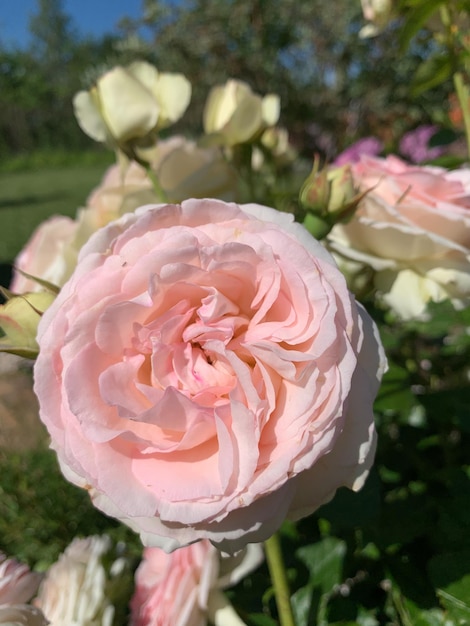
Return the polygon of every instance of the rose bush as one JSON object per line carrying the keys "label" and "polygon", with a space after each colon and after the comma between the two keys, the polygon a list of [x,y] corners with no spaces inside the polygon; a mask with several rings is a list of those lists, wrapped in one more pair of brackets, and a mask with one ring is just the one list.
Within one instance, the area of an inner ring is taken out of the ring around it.
{"label": "rose bush", "polygon": [[88,490],[95,505],[140,532],[144,543],[170,550],[205,537],[229,552],[271,536],[287,515],[294,519],[306,515],[331,498],[338,487],[361,488],[373,460],[375,441],[372,404],[384,366],[383,352],[373,322],[355,302],[329,253],[288,215],[257,205],[238,206],[214,200],[187,200],[180,205],[145,206],[98,231],[82,249],[76,270],[41,320],[38,335],[40,354],[35,365],[35,389],[42,415],[66,478]]}
{"label": "rose bush", "polygon": [[470,293],[470,169],[449,171],[438,167],[410,165],[392,155],[384,159],[363,156],[358,163],[351,163],[351,172],[360,191],[368,191],[351,221],[334,227],[329,236],[330,247],[344,258],[370,266],[375,272],[375,284],[387,304],[402,318],[407,319],[422,315],[428,302],[451,298],[455,306],[462,307],[467,303]]}
{"label": "rose bush", "polygon": [[169,555],[158,548],[145,548],[143,555],[143,559],[136,572],[136,581],[135,592],[131,602],[131,622],[133,626],[157,626],[162,623],[168,626],[205,626],[209,621],[217,626],[239,626],[243,623],[221,590],[234,585],[258,566],[263,561],[263,553],[260,544],[251,544],[234,557],[222,557],[219,551],[211,545],[208,540],[203,541],[181,548]]}

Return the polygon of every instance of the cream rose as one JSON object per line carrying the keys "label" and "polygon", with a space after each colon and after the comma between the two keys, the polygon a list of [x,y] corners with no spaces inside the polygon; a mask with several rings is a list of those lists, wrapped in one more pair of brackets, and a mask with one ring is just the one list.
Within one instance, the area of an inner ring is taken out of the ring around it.
{"label": "cream rose", "polygon": [[159,548],[145,548],[143,555],[143,559],[136,572],[136,581],[135,592],[131,602],[131,622],[133,626],[157,626],[161,624],[168,626],[205,626],[209,621],[217,626],[243,626],[243,622],[220,590],[234,585],[259,565],[263,559],[263,552],[260,544],[251,544],[234,557],[224,557],[206,540],[179,549],[169,555]]}
{"label": "cream rose", "polygon": [[249,85],[239,80],[231,79],[224,84],[214,87],[210,92],[205,105],[203,116],[204,131],[223,145],[231,146],[249,141],[262,130],[275,125],[279,119],[280,109],[280,98],[273,93],[262,97],[252,91]]}
{"label": "cream rose", "polygon": [[153,136],[159,130],[177,121],[184,113],[189,103],[191,95],[191,85],[182,74],[162,73],[149,63],[140,60],[125,67],[118,66],[105,73],[89,91],[82,91],[75,95],[73,103],[78,123],[84,132],[97,141],[121,146]]}
{"label": "cream rose", "polygon": [[410,165],[392,155],[384,159],[362,156],[360,160],[350,166],[356,184],[360,191],[367,191],[350,223],[335,226],[328,237],[330,248],[344,258],[372,267],[375,272],[375,283],[384,301],[404,320],[423,315],[428,302],[450,298],[457,308],[468,304],[470,293],[470,168],[451,171],[436,167]]}
{"label": "cream rose", "polygon": [[46,425],[66,478],[88,490],[95,505],[139,531],[145,544],[169,550],[206,538],[231,552],[270,536],[288,515],[293,519],[306,515],[331,498],[338,487],[361,488],[373,460],[375,444],[372,404],[384,366],[383,352],[373,322],[355,302],[329,253],[288,215],[257,205],[238,206],[214,200],[188,200],[179,205],[145,206],[98,231],[82,249],[76,271],[41,319],[38,335],[40,354],[35,365],[35,391],[39,400],[41,418]]}
{"label": "cream rose", "polygon": [[107,593],[107,586],[113,574],[118,575],[122,569],[122,564],[117,560],[111,565],[109,573],[103,562],[112,545],[110,538],[105,535],[74,539],[55,564],[50,567],[42,584],[34,604],[42,610],[52,626],[113,626],[115,609]]}
{"label": "cream rose", "polygon": [[219,148],[215,147],[203,148],[181,136],[175,136],[165,140],[160,141],[156,146],[151,163],[161,186],[170,202],[181,202],[188,198],[201,198],[208,197],[231,201],[237,198],[238,175],[234,168],[228,163]]}

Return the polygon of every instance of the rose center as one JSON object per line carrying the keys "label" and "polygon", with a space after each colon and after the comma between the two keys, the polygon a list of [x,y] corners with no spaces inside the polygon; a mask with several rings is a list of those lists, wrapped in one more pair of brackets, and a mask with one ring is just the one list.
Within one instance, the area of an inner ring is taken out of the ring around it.
{"label": "rose center", "polygon": [[133,354],[145,355],[145,359],[139,371],[140,383],[162,390],[172,387],[199,403],[212,406],[223,401],[228,401],[228,395],[236,384],[236,378],[227,356],[227,351],[237,350],[249,321],[245,315],[240,315],[238,307],[221,293],[208,289],[205,296],[195,303],[188,300],[182,300],[164,312],[141,324],[134,323]]}

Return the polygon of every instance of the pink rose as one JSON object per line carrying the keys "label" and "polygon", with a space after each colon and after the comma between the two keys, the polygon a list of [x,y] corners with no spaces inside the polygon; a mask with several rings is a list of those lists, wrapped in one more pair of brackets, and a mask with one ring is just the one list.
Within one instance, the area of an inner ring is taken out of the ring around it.
{"label": "pink rose", "polygon": [[27,565],[19,562],[14,559],[7,559],[5,555],[0,552],[0,605],[9,604],[22,604],[27,602],[35,595],[42,577],[42,575],[31,571]]}
{"label": "pink rose", "polygon": [[329,242],[332,249],[346,259],[368,265],[375,270],[375,283],[385,302],[401,317],[405,319],[422,315],[428,302],[451,298],[455,306],[462,307],[467,303],[470,293],[470,168],[450,171],[438,167],[410,165],[393,156],[382,159],[363,156],[359,162],[350,165],[355,182],[361,191],[368,191],[351,221],[334,227],[329,236]]}
{"label": "pink rose", "polygon": [[88,490],[96,506],[139,531],[145,545],[157,545],[168,551],[206,537],[229,552],[268,538],[287,516],[297,518],[306,515],[331,498],[342,484],[357,490],[362,485],[373,461],[375,443],[372,404],[384,367],[383,352],[373,322],[355,302],[329,253],[288,215],[257,205],[238,206],[215,200],[187,200],[180,205],[145,206],[98,231],[83,248],[75,272],[41,320],[38,333],[40,354],[35,366],[35,389],[40,405],[40,415],[48,429],[65,477]]}
{"label": "pink rose", "polygon": [[143,555],[143,559],[136,572],[136,583],[135,592],[131,602],[132,626],[157,626],[161,624],[168,626],[204,626],[209,622],[226,626],[239,626],[243,624],[228,601],[220,590],[234,585],[262,562],[263,554],[260,544],[251,544],[234,557],[223,557],[207,540],[181,548],[169,555],[159,548],[145,548]]}
{"label": "pink rose", "polygon": [[46,626],[48,623],[41,611],[31,605],[27,604],[36,593],[42,578],[41,574],[30,571],[28,566],[13,559],[7,559],[5,555],[0,552],[0,625],[11,626],[21,625],[28,626]]}
{"label": "pink rose", "polygon": [[18,269],[32,276],[40,278],[58,286],[62,285],[69,277],[75,266],[78,251],[72,245],[76,234],[77,224],[73,219],[63,216],[52,216],[38,226],[24,248],[17,257],[14,263],[15,268],[10,289],[15,293],[19,294],[34,291],[39,291],[43,289],[40,284],[26,277],[18,271]]}

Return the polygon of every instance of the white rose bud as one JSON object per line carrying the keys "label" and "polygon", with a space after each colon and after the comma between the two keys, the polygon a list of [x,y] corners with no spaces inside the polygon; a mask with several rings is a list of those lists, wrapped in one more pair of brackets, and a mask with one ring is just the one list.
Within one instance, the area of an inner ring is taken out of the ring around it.
{"label": "white rose bud", "polygon": [[191,95],[191,85],[182,74],[161,73],[153,66],[147,62],[137,61],[125,67],[118,66],[104,74],[89,91],[81,91],[75,95],[73,103],[76,117],[82,130],[96,141],[108,143],[125,149],[134,142],[145,140],[161,129],[177,121],[184,113],[189,103]]}
{"label": "white rose bud", "polygon": [[224,85],[218,85],[211,90],[205,105],[203,120],[205,133],[213,137],[215,141],[223,145],[232,146],[249,141],[261,131],[276,124],[279,118],[280,108],[280,101],[278,95],[270,94],[262,97],[251,90],[250,86],[242,81],[231,79]]}

